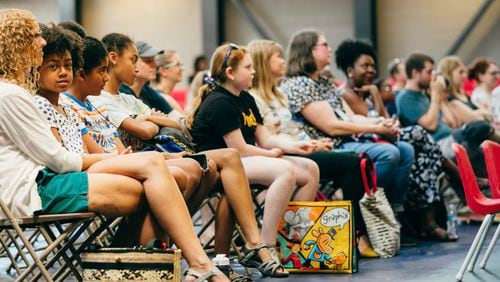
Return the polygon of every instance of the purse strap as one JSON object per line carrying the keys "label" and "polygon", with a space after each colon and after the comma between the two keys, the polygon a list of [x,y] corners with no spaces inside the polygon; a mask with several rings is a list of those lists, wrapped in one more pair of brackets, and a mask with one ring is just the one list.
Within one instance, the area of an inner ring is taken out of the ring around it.
{"label": "purse strap", "polygon": [[[359,155],[361,159],[360,164],[362,180],[364,189],[367,194],[370,195],[376,192],[377,190],[377,181],[376,177],[375,168],[372,159],[365,153],[360,153]],[[368,182],[368,175],[366,174],[370,174],[372,187],[371,188]]]}

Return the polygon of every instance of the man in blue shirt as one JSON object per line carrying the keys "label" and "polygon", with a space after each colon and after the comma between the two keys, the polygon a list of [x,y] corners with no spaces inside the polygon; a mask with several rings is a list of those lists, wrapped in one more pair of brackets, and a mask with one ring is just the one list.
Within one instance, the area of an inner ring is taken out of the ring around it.
{"label": "man in blue shirt", "polygon": [[[446,98],[445,83],[443,77],[437,77],[432,81],[432,74],[434,63],[432,58],[424,54],[414,53],[407,59],[406,64],[407,81],[404,89],[400,91],[396,99],[396,105],[402,126],[419,125],[428,131],[439,145],[444,156],[448,158],[455,156],[451,147],[453,140],[451,128],[443,122],[441,112],[441,105]],[[426,94],[430,91],[430,95]]]}

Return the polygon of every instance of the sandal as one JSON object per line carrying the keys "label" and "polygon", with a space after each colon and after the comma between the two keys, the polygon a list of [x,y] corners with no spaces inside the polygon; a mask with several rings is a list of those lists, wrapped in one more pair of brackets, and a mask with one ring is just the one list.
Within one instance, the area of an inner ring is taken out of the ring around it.
{"label": "sandal", "polygon": [[268,276],[278,278],[284,278],[289,276],[289,274],[281,264],[272,258],[268,259],[269,260],[263,261],[258,255],[258,251],[263,248],[270,249],[266,244],[262,243],[253,249],[245,249],[244,256],[238,259],[240,264],[246,267],[253,268],[257,268],[264,276]]}
{"label": "sandal", "polygon": [[210,270],[202,274],[195,270],[190,268],[185,269],[183,273],[183,276],[192,276],[196,278],[194,282],[201,282],[208,281],[208,278],[215,276],[219,276],[218,275],[226,277],[224,273],[220,271],[217,267],[213,266],[212,266]]}
{"label": "sandal", "polygon": [[244,275],[242,275],[236,272],[230,267],[229,268],[229,278],[231,282],[250,282],[254,281],[248,276]]}
{"label": "sandal", "polygon": [[[437,224],[433,224],[433,225],[424,228],[423,232],[421,234],[422,239],[431,240],[446,242],[454,242],[458,240],[458,238],[453,238],[448,235],[444,229],[442,228]],[[445,233],[444,237],[439,234],[438,231],[439,229],[443,229]]]}

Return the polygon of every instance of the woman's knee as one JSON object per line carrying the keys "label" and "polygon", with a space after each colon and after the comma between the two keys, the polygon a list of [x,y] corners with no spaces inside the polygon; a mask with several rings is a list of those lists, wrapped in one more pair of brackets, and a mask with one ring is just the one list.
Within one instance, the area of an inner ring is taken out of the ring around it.
{"label": "woman's knee", "polygon": [[398,147],[399,151],[400,159],[404,161],[413,161],[415,153],[412,145],[406,142],[398,142]]}
{"label": "woman's knee", "polygon": [[297,175],[295,171],[295,164],[294,164],[289,161],[280,158],[276,164],[276,170],[277,168],[276,175],[277,175],[276,180],[279,179],[288,183],[292,186],[295,186],[296,182]]}
{"label": "woman's knee", "polygon": [[151,171],[152,171],[164,169],[168,171],[168,167],[165,163],[165,159],[164,158],[159,152],[155,152],[151,151],[152,152],[141,152],[140,154],[141,158],[140,156],[138,163],[141,164],[138,166],[144,170]]}
{"label": "woman's knee", "polygon": [[390,144],[377,144],[379,152],[380,152],[374,159],[375,162],[382,161],[384,161],[396,164],[399,162],[400,158],[400,152],[399,148],[394,145]]}

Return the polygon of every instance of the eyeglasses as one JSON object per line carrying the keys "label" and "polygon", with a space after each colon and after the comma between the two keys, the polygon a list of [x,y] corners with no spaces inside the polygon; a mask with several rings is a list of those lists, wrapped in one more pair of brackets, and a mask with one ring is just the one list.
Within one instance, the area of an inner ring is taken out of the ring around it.
{"label": "eyeglasses", "polygon": [[179,62],[175,63],[171,63],[163,65],[160,67],[166,68],[179,67],[183,67],[184,65],[183,63]]}
{"label": "eyeglasses", "polygon": [[237,50],[239,49],[238,45],[234,44],[235,43],[230,43],[226,52],[223,62],[222,66],[223,68],[227,67],[228,62],[230,58],[230,55],[233,50]]}

